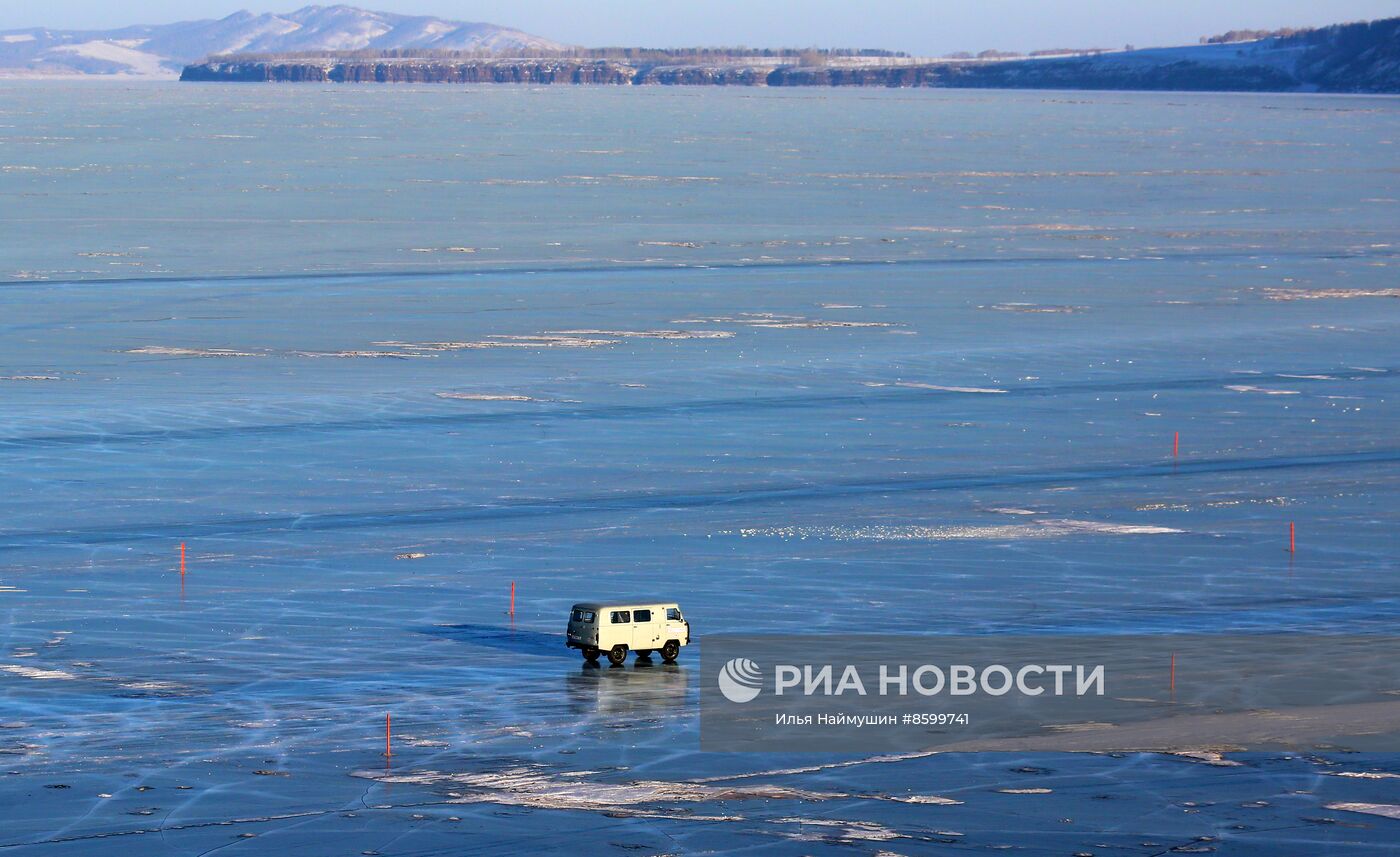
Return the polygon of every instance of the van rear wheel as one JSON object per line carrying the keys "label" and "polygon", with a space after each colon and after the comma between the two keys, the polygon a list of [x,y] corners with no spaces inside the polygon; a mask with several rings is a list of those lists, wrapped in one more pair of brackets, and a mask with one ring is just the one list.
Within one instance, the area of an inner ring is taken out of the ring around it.
{"label": "van rear wheel", "polygon": [[598,647],[583,647],[582,653],[585,660],[591,663],[596,663],[600,655]]}
{"label": "van rear wheel", "polygon": [[672,640],[666,642],[660,650],[663,660],[668,663],[674,662],[678,656],[680,648],[679,642]]}
{"label": "van rear wheel", "polygon": [[636,655],[639,660],[649,659],[652,653],[652,649],[636,649]]}
{"label": "van rear wheel", "polygon": [[621,665],[625,662],[627,655],[627,646],[618,644],[608,651],[608,661],[613,665]]}

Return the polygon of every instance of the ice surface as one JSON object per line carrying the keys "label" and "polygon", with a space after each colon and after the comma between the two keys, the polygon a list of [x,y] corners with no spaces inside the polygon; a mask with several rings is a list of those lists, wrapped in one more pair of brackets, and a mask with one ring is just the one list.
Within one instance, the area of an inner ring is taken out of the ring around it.
{"label": "ice surface", "polygon": [[[314,88],[0,84],[0,456],[0,849],[10,853],[406,853],[766,850],[785,853],[1020,849],[1019,854],[1094,852],[1368,853],[1394,841],[1394,756],[1345,752],[1242,754],[1207,746],[1176,755],[954,754],[872,758],[699,754],[692,649],[677,664],[588,669],[561,644],[566,607],[579,600],[650,591],[678,599],[698,631],[939,633],[1393,631],[1400,614],[1394,511],[1400,479],[1400,303],[1393,298],[1400,179],[1390,165],[1400,117],[1393,98],[926,92],[539,91],[527,88]],[[393,713],[394,756],[382,757],[385,714]]]}

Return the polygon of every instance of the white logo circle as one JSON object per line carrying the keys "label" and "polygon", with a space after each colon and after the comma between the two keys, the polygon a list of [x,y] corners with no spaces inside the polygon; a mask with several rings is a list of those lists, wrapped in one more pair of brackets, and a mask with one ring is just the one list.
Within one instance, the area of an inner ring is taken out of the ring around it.
{"label": "white logo circle", "polygon": [[720,689],[725,698],[734,703],[745,703],[751,701],[760,693],[762,684],[761,671],[756,663],[746,658],[733,658],[722,667],[718,674],[717,680]]}

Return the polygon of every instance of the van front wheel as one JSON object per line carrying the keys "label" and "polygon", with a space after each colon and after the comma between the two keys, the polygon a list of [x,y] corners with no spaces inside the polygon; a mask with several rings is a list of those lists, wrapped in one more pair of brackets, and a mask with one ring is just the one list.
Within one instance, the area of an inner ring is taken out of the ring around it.
{"label": "van front wheel", "polygon": [[665,642],[660,651],[663,660],[668,663],[674,662],[678,656],[680,647],[678,641],[673,640]]}
{"label": "van front wheel", "polygon": [[608,651],[608,659],[611,664],[616,666],[621,665],[625,662],[627,655],[627,646],[618,644]]}

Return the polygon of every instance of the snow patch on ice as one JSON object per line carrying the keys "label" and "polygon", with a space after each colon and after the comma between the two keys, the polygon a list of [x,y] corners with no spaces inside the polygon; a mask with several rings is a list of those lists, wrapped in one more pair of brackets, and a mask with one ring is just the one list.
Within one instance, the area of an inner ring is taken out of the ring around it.
{"label": "snow patch on ice", "polygon": [[548,335],[579,336],[601,336],[626,338],[689,339],[718,339],[731,338],[736,335],[731,331],[715,330],[708,331],[654,330],[633,331],[629,330],[598,330],[584,329],[576,330],[548,331]]}
{"label": "snow patch on ice", "polygon": [[139,348],[129,349],[124,353],[134,354],[168,356],[189,357],[225,358],[246,357],[261,357],[265,355],[224,348],[195,348],[156,346],[144,346]]}
{"label": "snow patch on ice", "polygon": [[466,393],[455,392],[439,392],[434,395],[439,398],[459,400],[482,401],[536,402],[543,401],[530,396],[518,394]]}
{"label": "snow patch on ice", "polygon": [[742,538],[773,537],[786,540],[873,541],[1012,540],[1043,538],[1056,538],[1086,534],[1121,535],[1151,535],[1184,533],[1181,529],[1152,525],[1123,524],[1065,519],[1043,519],[1023,524],[929,526],[925,525],[809,526],[790,526],[751,528],[720,531],[721,536],[737,535]]}
{"label": "snow patch on ice", "polygon": [[61,670],[44,669],[20,665],[6,664],[0,664],[0,671],[35,680],[77,680],[77,675]]}
{"label": "snow patch on ice", "polygon": [[1400,820],[1400,805],[1357,802],[1338,802],[1325,805],[1327,809],[1367,814]]}
{"label": "snow patch on ice", "polygon": [[1335,299],[1348,299],[1374,297],[1400,297],[1400,288],[1361,289],[1353,288],[1295,289],[1267,288],[1263,290],[1267,299],[1278,301]]}
{"label": "snow patch on ice", "polygon": [[818,828],[815,832],[801,831],[783,833],[784,838],[800,841],[879,842],[905,838],[903,834],[875,822],[820,818],[784,817],[773,819],[773,823]]}
{"label": "snow patch on ice", "polygon": [[1047,788],[1000,788],[995,790],[1000,793],[1007,794],[1029,795],[1032,794],[1051,794],[1054,790]]}
{"label": "snow patch on ice", "polygon": [[1253,385],[1226,385],[1225,389],[1237,392],[1258,393],[1269,395],[1297,395],[1301,393],[1295,390],[1291,390],[1261,387]]}
{"label": "snow patch on ice", "polygon": [[896,386],[908,388],[933,390],[949,392],[981,394],[1000,394],[1007,393],[1007,390],[995,388],[988,388],[938,385],[919,382],[897,382]]}

